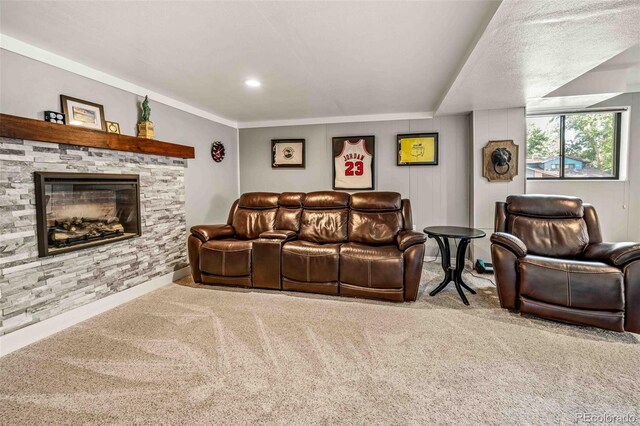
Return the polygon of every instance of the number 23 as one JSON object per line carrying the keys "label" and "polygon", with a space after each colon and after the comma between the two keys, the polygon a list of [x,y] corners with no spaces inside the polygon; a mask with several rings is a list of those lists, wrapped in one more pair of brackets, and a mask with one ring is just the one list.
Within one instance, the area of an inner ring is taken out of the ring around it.
{"label": "number 23", "polygon": [[[345,172],[345,176],[359,176],[363,175],[364,171],[364,169],[363,171],[364,166],[362,161],[351,162],[353,161],[347,161],[345,164],[346,168]],[[355,173],[354,170],[354,166],[355,168]]]}

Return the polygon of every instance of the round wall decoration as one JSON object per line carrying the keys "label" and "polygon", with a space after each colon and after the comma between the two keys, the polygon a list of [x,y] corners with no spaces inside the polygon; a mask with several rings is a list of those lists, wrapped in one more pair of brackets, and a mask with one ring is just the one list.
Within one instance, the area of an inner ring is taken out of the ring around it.
{"label": "round wall decoration", "polygon": [[224,159],[225,155],[225,149],[223,143],[219,141],[214,141],[211,148],[211,155],[213,160],[218,163],[222,161]]}

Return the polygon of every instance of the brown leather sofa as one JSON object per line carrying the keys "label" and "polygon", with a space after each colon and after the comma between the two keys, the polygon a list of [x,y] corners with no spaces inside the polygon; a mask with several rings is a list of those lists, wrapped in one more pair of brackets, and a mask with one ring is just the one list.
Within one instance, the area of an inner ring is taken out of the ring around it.
{"label": "brown leather sofa", "polygon": [[410,201],[401,199],[400,194],[391,192],[367,192],[352,194],[330,191],[306,193],[245,193],[233,204],[226,224],[193,226],[188,241],[189,256],[193,279],[198,283],[299,291],[379,299],[399,302],[416,300],[422,270],[425,236],[413,230]]}
{"label": "brown leather sofa", "polygon": [[497,288],[501,307],[554,320],[597,327],[617,331],[640,333],[640,243],[606,243],[602,241],[598,218],[595,209],[578,198],[558,196],[536,195],[517,195],[508,197],[506,203],[497,202],[495,216],[495,233],[491,236],[492,252]]}

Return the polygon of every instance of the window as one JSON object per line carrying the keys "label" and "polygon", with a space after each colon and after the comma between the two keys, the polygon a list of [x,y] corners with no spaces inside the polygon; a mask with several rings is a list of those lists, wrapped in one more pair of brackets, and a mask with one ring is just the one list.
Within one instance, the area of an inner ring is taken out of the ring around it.
{"label": "window", "polygon": [[621,111],[603,112],[573,113],[550,115],[535,115],[527,117],[527,148],[526,173],[527,179],[617,179],[619,175],[619,158]]}

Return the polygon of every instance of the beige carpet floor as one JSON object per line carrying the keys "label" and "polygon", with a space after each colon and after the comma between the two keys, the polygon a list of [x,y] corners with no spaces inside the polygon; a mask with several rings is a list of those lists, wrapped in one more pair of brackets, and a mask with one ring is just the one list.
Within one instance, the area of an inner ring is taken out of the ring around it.
{"label": "beige carpet floor", "polygon": [[[635,416],[640,423],[640,336],[566,325],[501,311],[493,284],[468,274],[464,277],[479,293],[470,297],[471,307],[464,307],[452,286],[434,298],[424,292],[416,303],[397,304],[293,293],[216,288],[196,288],[187,278],[0,359],[0,425],[47,424],[353,424],[573,424],[581,413]],[[426,265],[421,292],[432,289],[439,281],[442,270],[434,263]]]}

